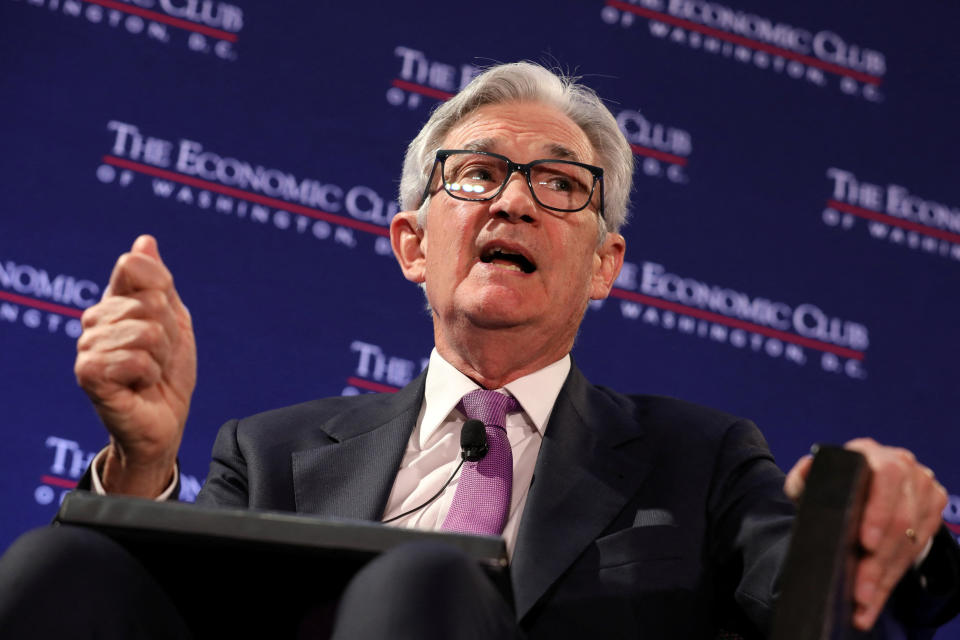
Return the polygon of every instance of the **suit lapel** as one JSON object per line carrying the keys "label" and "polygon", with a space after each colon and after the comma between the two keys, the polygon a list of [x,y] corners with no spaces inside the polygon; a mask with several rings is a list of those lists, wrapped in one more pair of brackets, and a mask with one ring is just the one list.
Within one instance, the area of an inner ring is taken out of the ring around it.
{"label": "suit lapel", "polygon": [[520,526],[511,569],[511,575],[517,616],[520,620],[621,510],[652,466],[640,446],[641,431],[636,422],[604,394],[590,385],[574,365],[560,393],[542,444]]}
{"label": "suit lapel", "polygon": [[408,386],[374,406],[340,414],[325,424],[318,426],[332,442],[319,447],[297,451],[292,454],[293,478],[297,511],[330,517],[377,520],[381,518],[408,441],[417,420],[422,402],[425,377],[425,372]]}

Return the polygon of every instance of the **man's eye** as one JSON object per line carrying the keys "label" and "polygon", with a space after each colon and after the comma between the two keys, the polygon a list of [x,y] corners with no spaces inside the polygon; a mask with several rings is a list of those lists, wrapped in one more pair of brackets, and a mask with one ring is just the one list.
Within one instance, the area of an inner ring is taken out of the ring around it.
{"label": "man's eye", "polygon": [[559,174],[555,174],[550,176],[543,176],[538,180],[538,184],[551,191],[566,193],[581,193],[587,191],[587,186],[580,181],[567,175]]}
{"label": "man's eye", "polygon": [[482,167],[469,167],[462,172],[461,180],[467,180],[487,182],[493,179],[492,173],[488,168]]}
{"label": "man's eye", "polygon": [[562,177],[555,177],[545,182],[545,185],[552,190],[566,192],[574,191],[575,187],[573,183],[570,179]]}

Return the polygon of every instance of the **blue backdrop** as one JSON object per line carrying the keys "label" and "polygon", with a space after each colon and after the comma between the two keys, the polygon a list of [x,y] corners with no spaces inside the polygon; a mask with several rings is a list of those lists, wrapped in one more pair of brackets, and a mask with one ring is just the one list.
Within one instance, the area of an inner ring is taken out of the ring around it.
{"label": "blue backdrop", "polygon": [[[770,3],[757,0],[597,0],[464,3],[365,3],[172,0],[0,0],[0,176],[0,352],[3,364],[0,550],[21,531],[47,521],[106,436],[71,373],[81,310],[99,299],[114,261],[143,231],[155,234],[196,324],[201,369],[181,456],[187,500],[199,489],[216,429],[224,420],[318,396],[394,389],[420,372],[433,340],[419,291],[403,280],[385,241],[405,146],[433,109],[489,62],[534,59],[575,71],[604,96],[636,151],[637,171],[625,269],[611,298],[589,309],[574,355],[591,380],[625,391],[676,395],[756,419],[785,468],[817,441],[841,442],[864,433],[914,450],[953,492],[960,493],[956,423],[960,260],[960,186],[956,151],[960,6],[943,2]],[[960,495],[944,515],[959,533]]]}

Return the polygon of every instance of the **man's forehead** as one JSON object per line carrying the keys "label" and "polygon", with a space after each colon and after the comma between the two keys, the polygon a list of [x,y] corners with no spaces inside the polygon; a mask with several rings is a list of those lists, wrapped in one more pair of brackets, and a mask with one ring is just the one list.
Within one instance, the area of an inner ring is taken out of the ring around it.
{"label": "man's forehead", "polygon": [[[462,143],[458,148],[474,151],[483,151],[497,153],[502,153],[510,144],[510,139],[505,137],[483,137]],[[541,152],[543,158],[552,158],[572,160],[584,162],[590,160],[581,158],[579,154],[567,146],[556,142],[544,141],[534,146],[535,150]]]}
{"label": "man's forehead", "polygon": [[[589,163],[593,162],[596,154],[586,135],[577,124],[555,107],[543,104],[519,102],[483,106],[467,115],[448,132],[443,144],[445,148],[457,148],[493,152],[509,156],[519,145],[523,152],[537,157],[528,159],[549,158],[566,159]],[[520,162],[520,158],[510,158]]]}

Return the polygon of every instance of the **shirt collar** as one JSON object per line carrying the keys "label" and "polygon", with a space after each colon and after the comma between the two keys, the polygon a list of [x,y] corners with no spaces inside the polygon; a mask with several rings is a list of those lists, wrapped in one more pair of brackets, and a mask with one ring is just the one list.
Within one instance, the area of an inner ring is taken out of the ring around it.
{"label": "shirt collar", "polygon": [[[431,352],[425,385],[424,411],[419,434],[420,446],[425,447],[427,442],[455,408],[465,394],[480,387],[444,359],[435,348]],[[503,389],[515,398],[541,435],[543,434],[560,390],[570,370],[571,361],[569,354],[559,360],[539,370],[508,383]]]}

